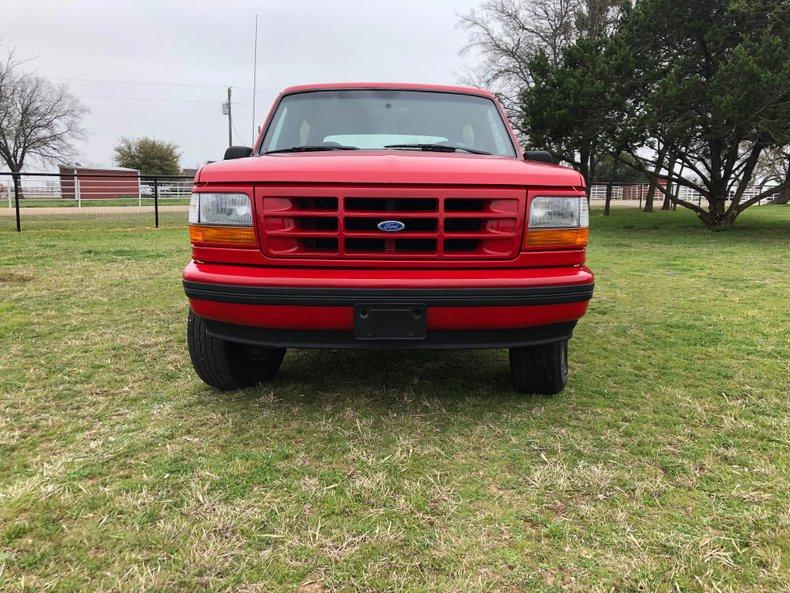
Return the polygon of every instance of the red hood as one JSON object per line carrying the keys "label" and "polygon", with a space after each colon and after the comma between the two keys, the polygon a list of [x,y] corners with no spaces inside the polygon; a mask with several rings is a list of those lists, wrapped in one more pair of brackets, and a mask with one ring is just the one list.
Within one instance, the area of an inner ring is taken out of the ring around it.
{"label": "red hood", "polygon": [[212,163],[202,168],[196,177],[196,183],[314,183],[484,185],[583,187],[584,181],[579,173],[569,168],[520,160],[516,158],[467,154],[400,151],[370,151],[366,150],[307,153],[288,153],[253,157]]}

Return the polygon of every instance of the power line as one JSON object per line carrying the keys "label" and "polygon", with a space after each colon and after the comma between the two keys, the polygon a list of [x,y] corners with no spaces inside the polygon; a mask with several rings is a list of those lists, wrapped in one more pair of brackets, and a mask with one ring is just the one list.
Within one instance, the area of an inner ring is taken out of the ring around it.
{"label": "power line", "polygon": [[97,79],[71,78],[53,77],[54,80],[58,80],[74,82],[85,82],[98,83],[121,84],[143,85],[162,86],[173,86],[196,87],[209,87],[226,88],[226,85],[213,84],[195,83],[165,82],[151,82],[139,81],[119,80]]}
{"label": "power line", "polygon": [[242,140],[235,127],[235,124],[231,123],[233,131],[236,136],[237,140],[239,141],[240,145],[244,145],[244,141]]}
{"label": "power line", "polygon": [[[140,97],[123,97],[101,96],[79,96],[83,99],[96,100],[108,100],[131,101],[154,102],[165,102],[188,103],[220,104],[222,102],[218,100],[181,99],[150,98]],[[253,107],[251,104],[241,103],[234,103],[234,105],[249,107]]]}
{"label": "power line", "polygon": [[[53,80],[71,82],[111,84],[137,85],[158,86],[165,86],[178,87],[227,88],[227,85],[217,84],[192,83],[176,82],[163,82],[141,81],[121,80],[99,79],[71,78],[57,77],[52,77]],[[233,86],[232,88],[239,90],[253,91],[253,88]],[[256,94],[264,94],[274,92],[270,89],[268,90],[256,90]]]}

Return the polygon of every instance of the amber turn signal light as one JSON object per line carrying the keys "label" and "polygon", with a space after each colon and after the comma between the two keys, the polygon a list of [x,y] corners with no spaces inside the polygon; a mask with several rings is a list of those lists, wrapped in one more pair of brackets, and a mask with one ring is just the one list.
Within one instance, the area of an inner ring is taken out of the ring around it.
{"label": "amber turn signal light", "polygon": [[189,229],[190,235],[190,239],[193,244],[207,245],[255,246],[256,242],[254,232],[252,227],[210,225],[190,225]]}
{"label": "amber turn signal light", "polygon": [[546,247],[575,247],[579,248],[586,247],[588,243],[589,232],[589,228],[578,228],[574,229],[527,229],[525,236],[523,247],[527,248]]}

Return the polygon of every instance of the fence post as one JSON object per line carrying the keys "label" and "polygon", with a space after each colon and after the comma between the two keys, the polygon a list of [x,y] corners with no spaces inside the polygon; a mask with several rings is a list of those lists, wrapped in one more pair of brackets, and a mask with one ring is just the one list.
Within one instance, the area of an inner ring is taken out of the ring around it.
{"label": "fence post", "polygon": [[21,179],[18,174],[13,174],[14,196],[15,209],[16,227],[16,231],[21,232],[20,205],[19,203],[20,195],[19,196],[20,191]]}
{"label": "fence post", "polygon": [[158,188],[158,179],[154,177],[154,200],[155,222],[155,227],[158,228],[159,226],[159,211]]}
{"label": "fence post", "polygon": [[75,174],[74,178],[75,196],[77,201],[78,207],[79,208],[81,208],[81,195],[79,179],[77,175]]}

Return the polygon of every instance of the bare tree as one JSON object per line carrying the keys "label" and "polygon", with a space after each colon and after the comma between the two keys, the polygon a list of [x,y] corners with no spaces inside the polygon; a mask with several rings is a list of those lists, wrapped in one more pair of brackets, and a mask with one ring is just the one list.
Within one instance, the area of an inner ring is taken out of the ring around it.
{"label": "bare tree", "polygon": [[458,27],[467,31],[469,35],[468,43],[461,50],[462,55],[476,54],[480,62],[462,72],[461,77],[465,83],[489,89],[496,93],[509,113],[512,122],[521,135],[526,136],[519,98],[521,92],[532,85],[529,63],[539,51],[544,51],[553,65],[561,61],[563,49],[579,37],[597,38],[605,34],[616,21],[620,0],[484,0],[479,7],[459,16]]}
{"label": "bare tree", "polygon": [[63,85],[55,85],[44,78],[27,72],[19,72],[24,62],[16,57],[13,51],[8,51],[0,66],[0,157],[12,173],[18,173],[30,159],[46,162],[65,160],[74,154],[74,141],[82,138],[84,134],[81,122],[88,109]]}
{"label": "bare tree", "polygon": [[761,187],[769,185],[775,186],[784,185],[784,189],[780,191],[774,200],[775,203],[786,204],[790,203],[790,146],[774,147],[765,150],[758,160],[755,173],[756,186]]}

